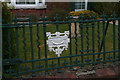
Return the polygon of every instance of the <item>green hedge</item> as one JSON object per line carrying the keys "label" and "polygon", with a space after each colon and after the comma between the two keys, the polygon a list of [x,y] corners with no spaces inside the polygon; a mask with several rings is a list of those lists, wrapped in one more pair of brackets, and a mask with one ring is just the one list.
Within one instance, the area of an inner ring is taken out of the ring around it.
{"label": "green hedge", "polygon": [[117,5],[117,2],[92,2],[88,5],[90,5],[91,9],[92,10],[96,12],[101,15],[102,13],[103,15],[103,13],[107,15],[111,15],[113,13],[118,11],[115,9],[119,8],[115,5]]}

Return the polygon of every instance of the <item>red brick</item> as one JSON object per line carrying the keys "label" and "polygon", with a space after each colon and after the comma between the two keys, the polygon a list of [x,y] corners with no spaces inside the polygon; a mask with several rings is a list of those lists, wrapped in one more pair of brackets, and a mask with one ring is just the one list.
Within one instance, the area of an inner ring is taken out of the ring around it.
{"label": "red brick", "polygon": [[36,9],[26,9],[22,10],[18,9],[13,9],[15,10],[11,10],[12,13],[16,15],[17,14],[18,14],[22,15],[20,14],[25,15],[33,14],[40,15],[41,14],[42,15],[47,13],[47,10],[45,9],[38,9],[40,10]]}

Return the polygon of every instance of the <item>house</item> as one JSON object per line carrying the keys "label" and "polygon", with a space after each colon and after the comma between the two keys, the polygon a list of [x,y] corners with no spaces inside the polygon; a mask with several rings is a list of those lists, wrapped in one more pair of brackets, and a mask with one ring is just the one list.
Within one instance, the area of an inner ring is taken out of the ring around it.
{"label": "house", "polygon": [[[47,13],[48,10],[49,12],[48,7],[51,7],[51,5],[54,5],[54,2],[48,2],[44,0],[7,0],[7,3],[8,1],[8,6],[9,6],[11,11],[16,15],[22,14],[21,15],[35,14],[39,16],[43,15],[43,14]],[[78,11],[83,10],[87,10],[88,0],[78,0],[78,2],[70,2],[72,3],[70,8],[72,9],[70,10]],[[6,1],[6,0],[2,0],[2,1]],[[65,6],[67,6],[66,4]]]}

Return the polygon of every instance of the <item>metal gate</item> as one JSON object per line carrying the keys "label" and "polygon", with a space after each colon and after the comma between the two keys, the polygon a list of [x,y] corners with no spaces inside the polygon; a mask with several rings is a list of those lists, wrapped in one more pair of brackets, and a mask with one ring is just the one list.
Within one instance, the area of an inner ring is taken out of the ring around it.
{"label": "metal gate", "polygon": [[[3,52],[4,50],[3,57],[3,76],[10,76],[19,77],[19,76],[28,74],[34,76],[39,73],[42,72],[47,72],[52,70],[56,70],[60,71],[61,69],[70,68],[77,66],[83,67],[86,66],[90,65],[95,66],[98,64],[105,64],[109,62],[115,62],[119,60],[120,56],[120,18],[116,18],[114,14],[112,17],[108,18],[104,15],[97,19],[94,15],[90,17],[92,18],[90,19],[86,19],[81,15],[77,18],[79,19],[74,19],[70,16],[67,17],[65,21],[59,20],[58,16],[55,19],[55,21],[51,21],[47,20],[47,17],[40,18],[39,22],[31,22],[30,18],[23,19],[27,21],[25,24],[25,21],[21,23],[22,19],[16,18],[14,20],[14,24],[3,24],[3,30],[7,32],[6,36],[3,36],[7,38],[7,42],[3,40],[3,45],[6,45],[5,47],[3,46]],[[118,21],[118,25],[116,25],[117,20]],[[109,23],[111,22],[112,24]]]}

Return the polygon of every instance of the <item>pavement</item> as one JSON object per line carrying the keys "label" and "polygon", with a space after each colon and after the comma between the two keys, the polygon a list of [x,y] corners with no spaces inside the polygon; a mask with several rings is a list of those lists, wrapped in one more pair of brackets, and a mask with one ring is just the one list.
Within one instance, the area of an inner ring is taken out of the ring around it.
{"label": "pavement", "polygon": [[[75,79],[80,80],[91,80],[95,79],[96,80],[101,79],[99,80],[109,79],[110,80],[111,79],[116,80],[120,80],[120,66],[110,66],[108,67],[103,67],[93,70],[86,70],[88,71],[81,69],[79,68],[81,67],[74,67],[74,70],[70,71],[69,70],[67,71],[63,70],[65,71],[60,73],[56,73],[53,75],[40,75],[36,77],[31,78],[27,78],[13,79],[1,79],[4,80],[52,80],[50,79],[57,80],[63,80],[61,79],[66,80],[72,80],[70,79],[75,80],[73,79],[77,80]],[[52,73],[52,72],[55,73],[53,71],[49,72]],[[81,71],[82,70],[84,71]]]}
{"label": "pavement", "polygon": [[32,79],[30,80],[43,79],[66,79],[64,80],[73,79],[86,79],[84,80],[88,79],[87,80],[91,78],[91,79],[96,78],[102,79],[103,78],[113,78],[119,80],[120,80],[120,66],[115,66],[117,67],[110,67],[101,69],[97,69],[96,68],[95,73],[91,74],[81,75],[77,75],[75,71],[73,72],[58,73],[56,75],[48,76],[40,76]]}

